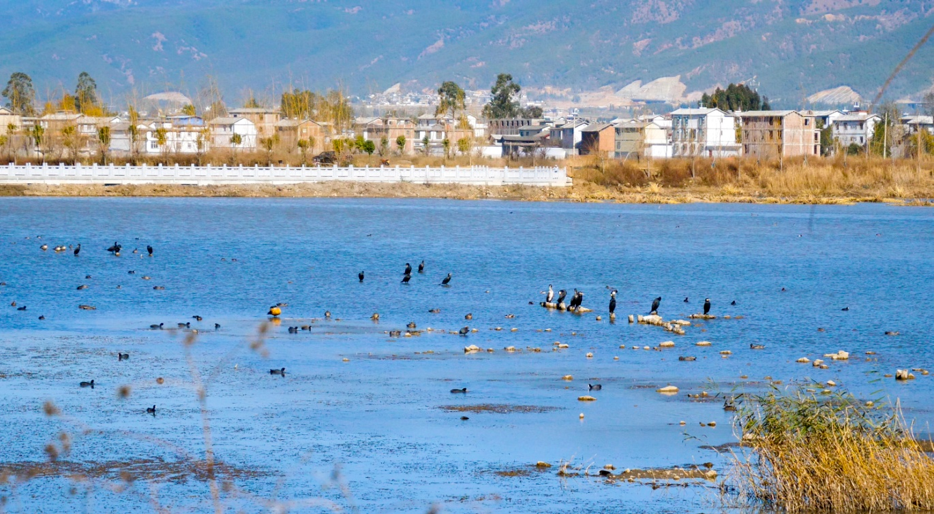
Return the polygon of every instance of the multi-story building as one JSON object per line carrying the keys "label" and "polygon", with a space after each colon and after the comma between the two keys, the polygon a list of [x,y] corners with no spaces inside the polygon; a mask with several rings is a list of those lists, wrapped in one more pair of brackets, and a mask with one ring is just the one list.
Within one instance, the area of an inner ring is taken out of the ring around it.
{"label": "multi-story building", "polygon": [[851,113],[843,114],[834,118],[831,125],[833,137],[840,144],[844,147],[849,147],[852,143],[864,148],[871,138],[876,124],[882,120],[878,115],[871,114],[864,112]]}
{"label": "multi-story building", "polygon": [[671,157],[672,148],[667,130],[654,122],[648,121],[627,120],[617,123],[615,127],[615,157],[622,159],[657,158],[666,158]]}
{"label": "multi-story building", "polygon": [[693,156],[714,157],[724,157],[740,155],[740,146],[736,139],[736,118],[719,109],[713,108],[682,108],[672,112],[671,118],[672,124],[672,156],[677,157]]}
{"label": "multi-story building", "polygon": [[211,141],[211,134],[206,128],[203,119],[198,116],[174,116],[138,125],[138,134],[142,145],[141,149],[144,154],[195,154],[208,151]]}
{"label": "multi-story building", "polygon": [[752,111],[739,113],[742,123],[742,148],[745,155],[766,159],[783,157],[810,156],[820,155],[820,135],[816,125],[815,118],[804,116],[793,110],[778,110],[776,111]]}
{"label": "multi-story building", "polygon": [[290,151],[292,151],[298,148],[299,141],[303,140],[312,143],[307,150],[315,154],[322,152],[328,143],[327,138],[328,134],[322,125],[312,120],[305,120],[287,119],[285,120],[280,120],[276,125],[277,134],[279,138],[279,144]]}
{"label": "multi-story building", "polygon": [[612,157],[615,151],[615,128],[612,124],[606,123],[594,123],[581,130],[581,139],[579,151],[580,155],[599,155],[605,157]]}
{"label": "multi-story building", "polygon": [[19,131],[22,124],[21,116],[13,113],[13,112],[6,108],[0,107],[0,136],[9,136],[9,126],[15,131]]}
{"label": "multi-story building", "polygon": [[281,113],[279,110],[262,108],[239,108],[230,110],[228,117],[237,118],[245,118],[252,122],[256,130],[256,134],[257,138],[273,137],[277,132],[276,124],[281,120]]}
{"label": "multi-story building", "polygon": [[[410,154],[414,151],[416,140],[415,124],[410,119],[390,117],[383,118],[359,118],[355,121],[354,132],[375,143],[379,146],[385,137],[390,150],[394,152],[399,151],[403,154]],[[405,143],[402,149],[398,148],[397,142],[400,136],[405,137]]]}
{"label": "multi-story building", "polygon": [[[214,119],[209,122],[211,147],[238,150],[245,150],[250,151],[255,150],[258,136],[257,129],[253,122],[246,118],[242,117],[223,117]],[[238,135],[240,140],[239,144],[234,142],[234,135]]]}

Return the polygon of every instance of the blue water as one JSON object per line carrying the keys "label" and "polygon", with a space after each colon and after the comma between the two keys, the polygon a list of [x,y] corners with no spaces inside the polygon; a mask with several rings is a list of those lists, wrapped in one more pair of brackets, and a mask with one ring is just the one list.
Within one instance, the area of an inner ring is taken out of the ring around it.
{"label": "blue water", "polygon": [[[726,459],[701,446],[736,440],[719,402],[690,402],[686,393],[763,390],[766,375],[786,385],[831,380],[862,398],[899,400],[919,431],[930,431],[932,378],[921,374],[907,385],[882,376],[899,368],[933,368],[928,313],[934,303],[934,210],[886,205],[824,206],[690,205],[660,206],[397,200],[146,199],[0,199],[0,306],[0,466],[46,460],[43,448],[64,430],[74,438],[64,461],[78,465],[179,459],[179,453],[204,456],[204,430],[181,332],[149,330],[149,324],[189,322],[201,333],[189,349],[194,368],[207,385],[206,404],[215,455],[223,463],[246,471],[219,495],[225,507],[261,512],[273,500],[323,499],[364,512],[426,512],[433,503],[444,512],[699,511],[717,506],[715,485],[657,489],[628,483],[612,485],[594,477],[559,478],[553,468],[519,477],[496,475],[496,471],[526,470],[537,461],[619,469],[712,462],[723,473]],[[0,486],[10,511],[152,511],[154,502],[174,509],[213,510],[207,483],[191,476],[182,481],[143,474],[125,490],[115,492],[120,465],[111,465],[85,482],[54,475]],[[664,297],[659,313],[667,319],[686,318],[710,298],[716,315],[743,316],[704,322],[680,336],[626,322],[626,314],[646,314],[654,297]],[[547,286],[585,291],[584,304],[596,312],[582,316],[548,311],[537,306]],[[553,408],[531,413],[459,413],[439,407],[481,403]],[[270,305],[286,302],[282,317],[256,349],[249,348]],[[852,357],[823,371],[793,361],[841,350]],[[386,333],[412,322],[434,331],[392,340]],[[404,265],[425,260],[427,271],[400,285]],[[607,321],[608,287],[619,289],[616,324]],[[577,402],[591,382],[605,385],[594,403]],[[660,352],[624,349],[669,340],[677,347]],[[653,390],[670,382],[682,388],[678,397],[662,397]],[[44,401],[52,400],[64,414],[50,419],[41,412]],[[52,246],[80,244],[82,254],[53,253]],[[479,330],[466,338],[442,332],[466,326]],[[505,346],[540,347],[542,352],[506,353]],[[116,240],[125,247],[119,258],[104,251]],[[497,350],[464,356],[466,344]],[[308,324],[313,330],[289,335],[286,327]],[[322,507],[293,503],[297,511],[318,512]],[[268,370],[285,366],[286,378],[269,376]],[[80,389],[77,382],[94,378],[97,388]],[[117,388],[132,385],[130,397],[118,398]],[[570,344],[569,350],[551,351],[555,341]],[[130,352],[131,360],[118,363],[116,352]],[[697,355],[696,362],[678,362],[678,355]],[[453,387],[468,387],[468,395],[451,395]],[[451,287],[438,285],[450,271]],[[144,414],[155,403],[156,417]]]}

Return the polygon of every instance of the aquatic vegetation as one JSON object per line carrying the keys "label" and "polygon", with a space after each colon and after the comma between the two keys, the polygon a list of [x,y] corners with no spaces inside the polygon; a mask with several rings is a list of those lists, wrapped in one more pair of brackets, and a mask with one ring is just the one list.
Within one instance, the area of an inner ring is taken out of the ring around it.
{"label": "aquatic vegetation", "polygon": [[898,406],[875,407],[844,392],[818,397],[813,395],[772,391],[762,395],[745,395],[737,400],[738,408],[735,425],[741,436],[742,445],[751,450],[734,452],[734,468],[726,486],[735,492],[739,501],[760,504],[766,507],[790,512],[849,511],[929,510],[934,508],[934,462],[914,436]]}

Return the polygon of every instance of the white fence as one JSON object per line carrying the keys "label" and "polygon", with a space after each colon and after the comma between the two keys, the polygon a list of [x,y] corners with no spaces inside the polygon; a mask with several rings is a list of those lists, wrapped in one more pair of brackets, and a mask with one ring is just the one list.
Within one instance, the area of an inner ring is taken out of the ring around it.
{"label": "white fence", "polygon": [[41,183],[46,184],[189,184],[206,185],[229,184],[287,184],[309,182],[342,181],[391,183],[395,182],[484,185],[518,185],[564,187],[570,183],[564,168],[552,167],[518,168],[477,166],[465,167],[339,167],[335,166],[315,167],[293,167],[161,166],[122,166],[14,165],[0,166],[0,183],[15,184]]}

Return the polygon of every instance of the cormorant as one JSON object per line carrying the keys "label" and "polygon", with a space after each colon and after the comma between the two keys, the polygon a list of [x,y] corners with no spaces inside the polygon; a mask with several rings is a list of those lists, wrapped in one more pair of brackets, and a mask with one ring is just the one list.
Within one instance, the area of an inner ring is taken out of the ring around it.
{"label": "cormorant", "polygon": [[214,326],[215,330],[217,330],[221,328],[221,325],[219,323],[215,323]]}
{"label": "cormorant", "polygon": [[441,285],[448,285],[452,277],[452,273],[448,273],[441,283]]}
{"label": "cormorant", "polygon": [[618,291],[614,290],[611,293],[611,298],[609,304],[609,311],[610,315],[615,313],[616,303],[616,296],[617,292]]}
{"label": "cormorant", "polygon": [[404,270],[404,275],[410,275],[412,271],[412,268],[410,264],[408,263],[406,263],[405,272]]}
{"label": "cormorant", "polygon": [[118,352],[118,361],[129,360],[129,354],[126,354]]}
{"label": "cormorant", "polygon": [[153,248],[151,245],[147,245],[148,256],[149,254],[150,258],[153,254]]}
{"label": "cormorant", "polygon": [[154,404],[151,408],[147,408],[146,411],[147,413],[155,415],[156,411],[156,407]]}
{"label": "cormorant", "polygon": [[93,379],[89,382],[87,382],[83,381],[79,383],[80,387],[89,387],[93,389],[94,387],[94,381]]}
{"label": "cormorant", "polygon": [[358,278],[360,283],[364,282],[365,274],[365,273],[366,272],[362,271],[358,273]]}
{"label": "cormorant", "polygon": [[547,293],[546,294],[546,303],[551,303],[554,297],[554,292],[553,288],[551,284],[549,284]]}
{"label": "cormorant", "polygon": [[704,305],[703,310],[704,315],[706,315],[710,312],[711,304],[709,298],[706,298],[705,301]]}
{"label": "cormorant", "polygon": [[563,304],[565,298],[567,294],[567,291],[562,289],[563,290],[559,290],[558,294],[557,303],[559,305]]}
{"label": "cormorant", "polygon": [[161,324],[154,324],[150,325],[150,329],[159,330],[157,329],[162,329],[164,325],[164,323],[159,323]]}
{"label": "cormorant", "polygon": [[191,318],[194,319],[199,322],[203,320],[203,318],[199,315],[195,315]]}
{"label": "cormorant", "polygon": [[107,251],[112,253],[113,254],[119,253],[122,247],[119,245],[117,241],[115,241],[114,245],[113,245],[107,249]]}
{"label": "cormorant", "polygon": [[424,259],[423,261],[421,261],[418,267],[418,273],[424,273],[425,265]]}
{"label": "cormorant", "polygon": [[401,282],[403,284],[408,284],[411,278],[411,275],[407,273],[406,273],[403,278]]}
{"label": "cormorant", "polygon": [[662,297],[656,297],[653,302],[651,309],[650,314],[657,314],[657,310],[659,306],[662,299]]}
{"label": "cormorant", "polygon": [[687,298],[686,296],[683,302],[686,303],[690,303],[689,300],[688,296]]}
{"label": "cormorant", "polygon": [[460,389],[457,388],[453,389],[452,388],[450,392],[453,394],[466,394],[467,392],[467,388],[465,387]]}
{"label": "cormorant", "polygon": [[280,369],[272,369],[268,372],[272,375],[278,375],[285,376],[285,369],[284,367]]}
{"label": "cormorant", "polygon": [[731,306],[735,306],[736,305],[736,301],[735,300],[731,302]]}
{"label": "cormorant", "polygon": [[81,250],[81,245],[80,242],[74,250],[73,253],[75,257],[78,257]]}

